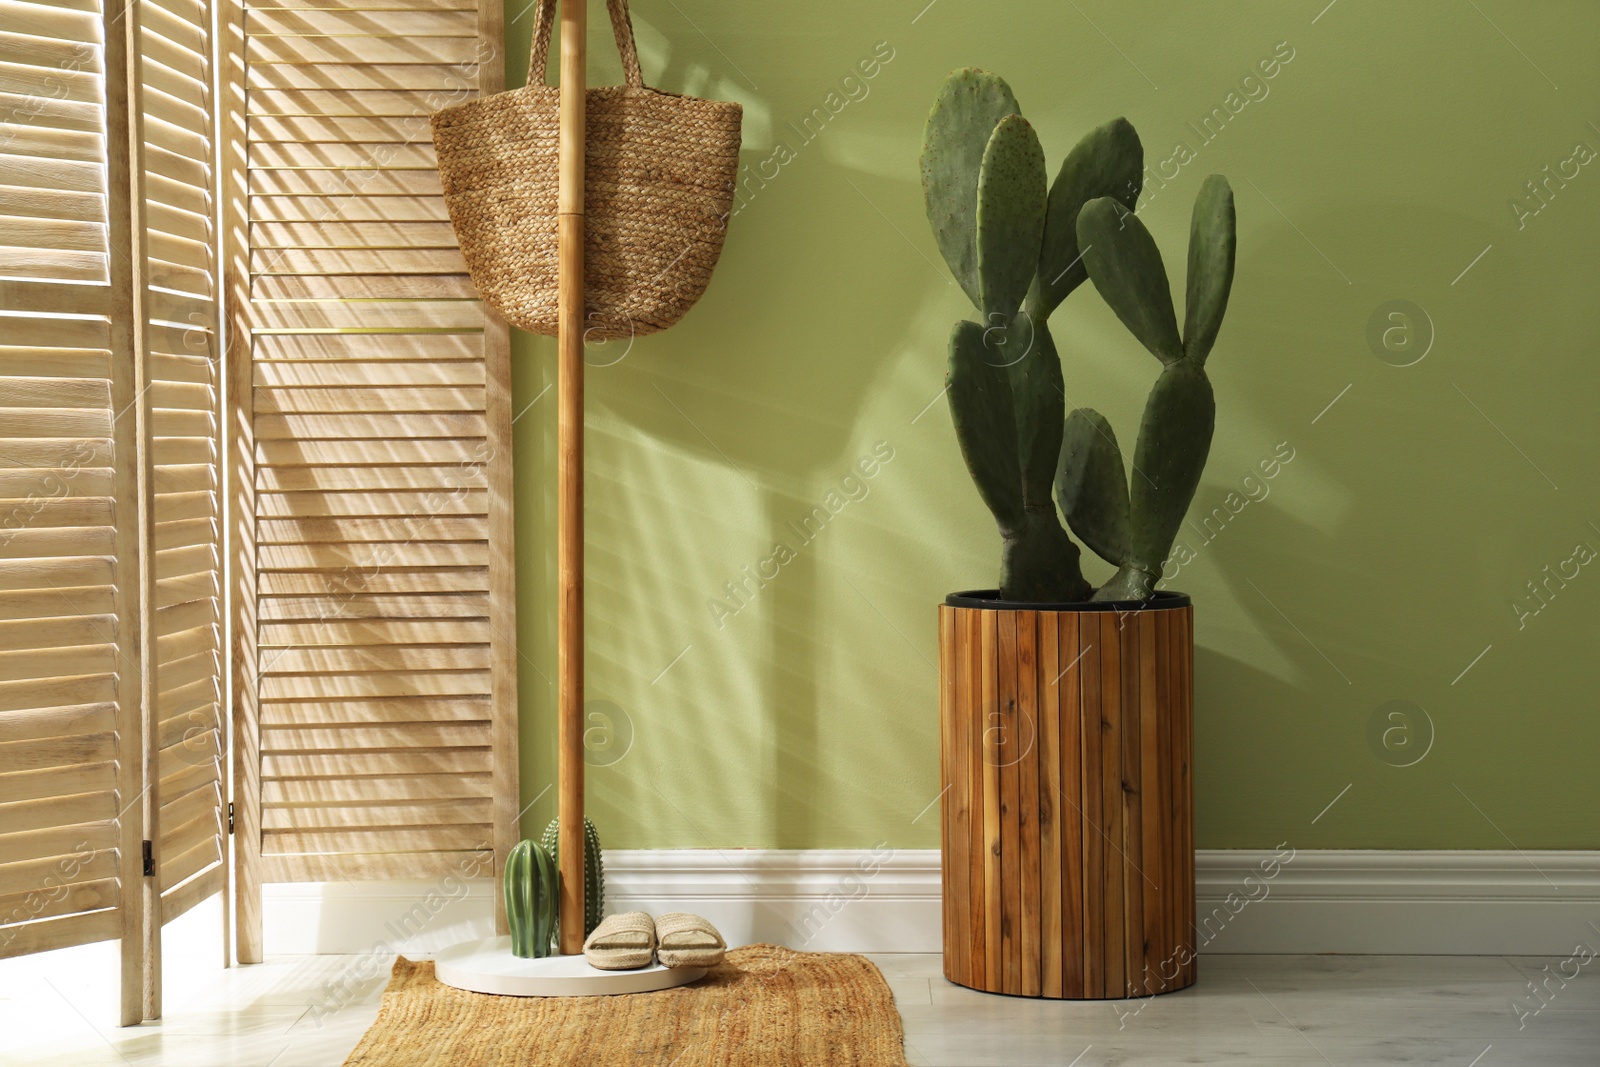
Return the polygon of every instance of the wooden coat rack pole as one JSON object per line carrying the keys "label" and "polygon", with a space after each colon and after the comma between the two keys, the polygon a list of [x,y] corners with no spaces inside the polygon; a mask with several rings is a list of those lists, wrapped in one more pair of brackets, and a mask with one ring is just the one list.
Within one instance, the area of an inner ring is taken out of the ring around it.
{"label": "wooden coat rack pole", "polygon": [[564,955],[581,954],[584,938],[584,771],[582,737],[584,650],[583,438],[584,308],[584,218],[586,46],[586,0],[561,0],[558,225],[558,525],[558,786],[559,952]]}
{"label": "wooden coat rack pole", "polygon": [[[584,748],[583,743],[584,603],[583,482],[584,408],[586,69],[586,0],[560,0],[560,63],[557,218],[558,256],[558,511],[558,717],[557,746],[559,942],[554,956],[522,957],[515,954],[509,935],[469,941],[445,948],[434,955],[437,980],[456,988],[498,996],[592,996],[642,993],[685,985],[705,977],[707,968],[652,965],[628,971],[607,971],[590,967],[582,956],[585,928]],[[541,83],[544,70],[529,70],[529,82]]]}

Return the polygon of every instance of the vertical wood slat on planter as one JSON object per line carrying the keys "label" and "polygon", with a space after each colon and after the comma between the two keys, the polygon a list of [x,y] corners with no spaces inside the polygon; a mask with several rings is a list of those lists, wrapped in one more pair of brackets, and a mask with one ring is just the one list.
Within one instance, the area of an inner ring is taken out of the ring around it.
{"label": "vertical wood slat on planter", "polygon": [[[978,613],[963,613],[955,625],[960,627],[956,656],[966,664],[965,704],[959,705],[969,710],[969,714],[959,717],[964,750],[957,758],[956,767],[965,767],[970,816],[968,830],[966,861],[968,865],[970,897],[976,905],[957,923],[965,922],[970,931],[967,938],[970,974],[988,975],[987,924],[974,918],[983,915],[987,896],[987,862],[989,855],[983,771],[985,767],[982,747],[983,721],[970,714],[970,709],[981,709],[983,700],[981,617]],[[954,861],[961,862],[962,858],[958,853]]]}
{"label": "vertical wood slat on planter", "polygon": [[1185,838],[1179,859],[1188,866],[1188,876],[1179,883],[1185,895],[1178,917],[1180,924],[1176,943],[1190,948],[1183,958],[1180,980],[1185,985],[1194,983],[1196,977],[1195,940],[1196,891],[1193,870],[1195,851],[1193,814],[1194,808],[1193,785],[1193,624],[1192,611],[1185,611],[1178,621],[1181,631],[1179,646],[1186,652],[1174,658],[1181,672],[1182,681],[1178,688],[1178,700],[1182,706],[1177,717],[1183,732],[1183,744],[1175,760],[1183,780],[1182,817],[1177,823]]}
{"label": "vertical wood slat on planter", "polygon": [[[1173,785],[1167,774],[1156,774],[1155,789],[1146,790],[1146,817],[1155,828],[1154,836],[1145,839],[1155,841],[1154,855],[1163,857],[1163,865],[1173,870],[1173,824],[1167,815],[1173,807]],[[1155,663],[1150,682],[1156,707],[1168,707],[1172,691],[1168,669],[1171,662],[1171,624],[1173,616],[1162,614],[1150,617],[1155,646]],[[1156,893],[1155,899],[1158,921],[1157,942],[1146,955],[1154,960],[1158,970],[1163,961],[1160,945],[1173,945],[1173,933],[1178,927],[1174,921],[1170,893]],[[1146,753],[1151,764],[1164,759],[1171,748],[1171,718],[1156,714],[1148,736]]]}
{"label": "vertical wood slat on planter", "polygon": [[1103,950],[1104,996],[1114,996],[1124,988],[1123,942],[1124,938],[1123,876],[1126,866],[1122,845],[1121,734],[1122,730],[1121,677],[1122,646],[1119,637],[1118,619],[1113,615],[1103,615],[1099,618],[1101,666],[1100,709],[1101,721],[1101,787],[1104,840],[1101,892],[1104,901]]}
{"label": "vertical wood slat on planter", "polygon": [[[941,811],[941,843],[942,855],[956,854],[954,843],[957,824],[957,798],[953,789],[956,778],[953,768],[957,742],[955,735],[955,692],[959,671],[954,655],[955,635],[952,627],[942,626],[940,632],[940,702],[941,706],[940,749],[941,780],[946,783],[939,796]],[[945,909],[942,914],[942,944],[956,947],[954,913]],[[955,897],[954,881],[955,871],[951,865],[941,865],[942,900]]]}
{"label": "vertical wood slat on planter", "polygon": [[[1175,656],[1169,656],[1164,665],[1168,683],[1168,700],[1177,713],[1165,720],[1167,731],[1164,750],[1167,754],[1167,765],[1165,774],[1167,823],[1171,828],[1171,839],[1168,843],[1168,854],[1175,865],[1187,844],[1184,829],[1177,821],[1178,813],[1186,810],[1180,755],[1183,750],[1184,731],[1179,720],[1184,713],[1181,698],[1184,682],[1183,674]],[[1182,893],[1174,893],[1169,896],[1166,912],[1170,926],[1170,944],[1180,943],[1186,936],[1182,910],[1188,905]],[[1168,648],[1177,649],[1186,641],[1181,618],[1167,616]]]}
{"label": "vertical wood slat on planter", "polygon": [[997,677],[998,673],[998,615],[980,614],[981,638],[979,664],[983,679],[982,702],[978,707],[981,713],[978,725],[981,739],[983,795],[984,877],[984,907],[973,916],[984,924],[985,974],[990,983],[1003,983],[1001,918],[1003,905],[1000,865],[1001,831],[999,755],[995,746],[996,739],[1002,736],[996,724],[998,717]]}
{"label": "vertical wood slat on planter", "polygon": [[[957,769],[956,760],[965,758],[965,749],[954,709],[961,703],[967,676],[966,661],[955,653],[961,643],[954,627],[944,627],[941,631],[944,695],[947,704],[942,728],[951,731],[941,739],[944,765],[951,787],[943,794],[945,810],[948,814],[941,831],[950,855],[965,855],[970,825],[969,796],[965,788],[966,776]],[[955,899],[966,899],[968,886],[967,863],[962,863],[944,868],[945,891]],[[964,939],[957,939],[960,928],[952,911],[944,915],[945,943],[965,961],[970,960],[970,944]]]}
{"label": "vertical wood slat on planter", "polygon": [[1040,952],[1041,983],[1036,995],[1060,998],[1062,987],[1062,957],[1065,946],[1062,917],[1061,782],[1059,655],[1059,616],[1049,613],[1038,617],[1038,677],[1039,765],[1037,780],[1039,838]]}
{"label": "vertical wood slat on planter", "polygon": [[1140,750],[1142,731],[1142,657],[1139,653],[1139,635],[1138,616],[1128,619],[1133,655],[1123,655],[1123,682],[1121,694],[1124,705],[1122,744],[1123,770],[1120,795],[1123,830],[1123,853],[1127,859],[1123,876],[1123,905],[1128,935],[1124,939],[1124,971],[1129,989],[1142,980],[1144,946],[1150,940],[1144,936],[1143,888],[1151,884],[1151,877],[1145,870],[1142,848],[1142,790]]}
{"label": "vertical wood slat on planter", "polygon": [[1083,957],[1083,990],[1079,995],[1088,998],[1099,998],[1105,996],[1102,937],[1100,933],[1104,924],[1103,897],[1100,890],[1103,876],[1105,836],[1101,814],[1101,796],[1096,784],[1100,779],[1101,756],[1100,692],[1101,658],[1096,650],[1100,642],[1098,616],[1089,615],[1079,618],[1080,698],[1078,721],[1075,727],[1083,741],[1079,767],[1079,788],[1084,858],[1082,877]]}
{"label": "vertical wood slat on planter", "polygon": [[1060,752],[1061,788],[1057,798],[1061,805],[1062,848],[1061,895],[1063,930],[1063,975],[1060,996],[1082,995],[1085,988],[1085,942],[1082,918],[1084,911],[1085,831],[1081,802],[1083,772],[1083,738],[1080,730],[1082,661],[1080,617],[1072,613],[1056,613],[1061,666],[1056,678],[1060,704]]}
{"label": "vertical wood slat on planter", "polygon": [[1000,833],[998,855],[1001,879],[1000,944],[1002,974],[1007,988],[1021,989],[1020,896],[1020,847],[1011,847],[1011,842],[1020,845],[1018,764],[1020,760],[1020,725],[1017,711],[1016,616],[1011,613],[998,613],[997,701],[989,727],[995,736],[995,756],[1000,776]]}
{"label": "vertical wood slat on planter", "polygon": [[941,605],[941,761],[943,798],[945,976],[979,990],[1048,998],[1089,999],[1143,996],[1193,984],[1192,687],[1192,608],[1159,603],[1137,611],[1044,611]]}
{"label": "vertical wood slat on planter", "polygon": [[1024,995],[1039,996],[1041,991],[1041,834],[1039,792],[1038,788],[1040,741],[1038,686],[1038,616],[1034,613],[1021,613],[1016,618],[1017,642],[1017,706],[1015,744],[1020,747],[1015,765],[1018,794],[1018,827],[1022,850],[1018,858],[1020,905],[1018,912],[1020,927],[1018,940],[1021,960],[1021,984]]}

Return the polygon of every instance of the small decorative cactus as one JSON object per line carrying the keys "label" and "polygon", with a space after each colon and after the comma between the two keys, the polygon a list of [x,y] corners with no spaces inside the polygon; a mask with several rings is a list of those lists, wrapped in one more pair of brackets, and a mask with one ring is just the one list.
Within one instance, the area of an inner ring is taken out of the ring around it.
{"label": "small decorative cactus", "polygon": [[[604,911],[604,876],[602,850],[596,829],[587,816],[584,821],[585,923],[585,938],[598,926]],[[545,830],[542,839],[543,847],[552,859],[558,856],[558,820],[552,820]]]}
{"label": "small decorative cactus", "polygon": [[507,916],[511,934],[513,954],[520,958],[541,958],[550,955],[556,926],[558,897],[558,876],[553,855],[539,842],[523,839],[510,851],[505,868],[503,883]]}
{"label": "small decorative cactus", "polygon": [[[1048,182],[1043,149],[1004,80],[985,71],[964,68],[948,77],[928,117],[921,167],[927,211],[941,254],[985,321],[957,323],[951,337],[946,381],[954,426],[965,462],[1002,535],[1001,598],[1044,602],[1149,600],[1205,465],[1214,426],[1214,398],[1204,367],[1225,313],[1234,271],[1235,219],[1231,188],[1221,175],[1207,177],[1195,202],[1190,239],[1185,326],[1180,337],[1165,269],[1155,242],[1133,211],[1142,188],[1143,152],[1135,129],[1121,117],[1088,133],[1066,157],[1053,184]],[[1046,320],[1086,278],[1163,368],[1146,404],[1135,453],[1132,496],[1123,458],[1107,420],[1089,407],[1066,413],[1062,369]],[[1097,591],[1082,576],[1079,549],[1062,527],[1055,504],[1071,531],[1118,571]]]}

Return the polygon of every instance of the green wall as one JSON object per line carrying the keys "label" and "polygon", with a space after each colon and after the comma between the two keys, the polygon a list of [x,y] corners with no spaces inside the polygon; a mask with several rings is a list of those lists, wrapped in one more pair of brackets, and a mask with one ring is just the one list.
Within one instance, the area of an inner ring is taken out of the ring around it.
{"label": "green wall", "polygon": [[[1593,61],[1600,11],[1585,3],[1280,3],[1185,5],[1038,0],[995,6],[949,0],[751,5],[743,0],[639,0],[634,14],[646,78],[657,87],[743,102],[750,183],[707,297],[672,331],[597,353],[587,379],[588,697],[616,723],[609,744],[600,719],[587,797],[607,845],[622,847],[936,847],[938,778],[936,605],[948,591],[993,584],[999,539],[961,464],[940,390],[948,328],[971,310],[945,272],[923,218],[917,168],[922,122],[942,76],[964,64],[1002,72],[1042,134],[1051,168],[1089,126],[1123,113],[1139,128],[1153,172],[1140,212],[1180,272],[1189,208],[1204,174],[1226,172],[1238,195],[1239,263],[1230,312],[1210,366],[1220,409],[1217,437],[1183,542],[1192,554],[1173,583],[1197,601],[1197,816],[1200,847],[1575,848],[1600,846],[1595,642],[1600,623],[1600,517],[1596,411],[1600,202],[1600,70]],[[554,775],[554,345],[523,336],[515,348],[523,794],[531,801]],[[1156,365],[1085,286],[1054,317],[1071,401],[1100,407],[1130,442]],[[592,3],[591,83],[621,80],[600,4]],[[772,556],[779,541],[794,551],[741,607],[724,588]],[[508,69],[521,82],[531,15],[511,22]],[[789,526],[817,506],[838,511],[808,543]],[[530,829],[554,814],[549,792],[529,812]],[[831,106],[838,113],[798,134],[803,117]],[[848,77],[877,53],[875,78]]]}

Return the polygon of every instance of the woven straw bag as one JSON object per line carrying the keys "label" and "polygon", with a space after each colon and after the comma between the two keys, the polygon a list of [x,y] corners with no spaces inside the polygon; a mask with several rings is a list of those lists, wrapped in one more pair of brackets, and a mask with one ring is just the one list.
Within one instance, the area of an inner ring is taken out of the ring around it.
{"label": "woven straw bag", "polygon": [[[585,212],[585,337],[589,342],[628,338],[658,331],[676,323],[703,294],[721,251],[736,184],[742,107],[654,90],[643,84],[626,0],[607,0],[627,84],[587,89]],[[482,98],[433,114],[432,129],[445,201],[469,271],[481,296],[514,326],[550,336],[557,333],[557,218],[559,89],[542,82]],[[538,0],[529,78],[545,72],[557,0]]]}

